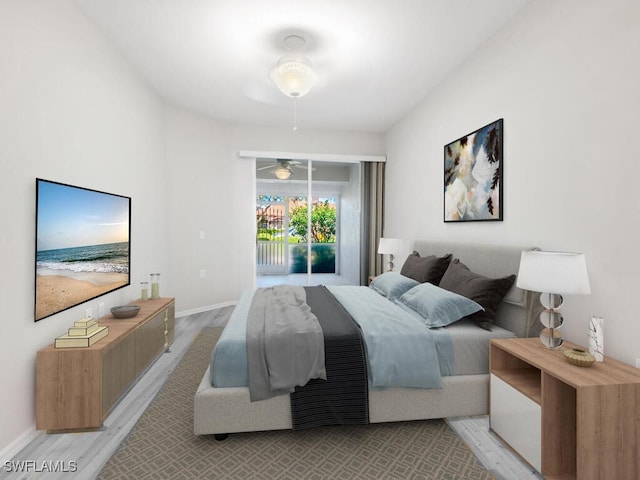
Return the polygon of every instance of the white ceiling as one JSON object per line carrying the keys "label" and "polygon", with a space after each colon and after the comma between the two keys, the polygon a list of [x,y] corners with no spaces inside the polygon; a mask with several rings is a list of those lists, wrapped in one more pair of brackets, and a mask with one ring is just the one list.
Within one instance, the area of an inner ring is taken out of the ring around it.
{"label": "white ceiling", "polygon": [[292,127],[293,123],[293,100],[280,93],[270,79],[269,72],[284,52],[283,39],[287,33],[301,34],[307,39],[306,54],[320,77],[319,84],[306,96],[298,100],[298,127],[383,132],[391,126],[478,48],[530,0],[157,0],[75,0],[81,9],[97,24],[160,95],[171,103],[231,122]]}

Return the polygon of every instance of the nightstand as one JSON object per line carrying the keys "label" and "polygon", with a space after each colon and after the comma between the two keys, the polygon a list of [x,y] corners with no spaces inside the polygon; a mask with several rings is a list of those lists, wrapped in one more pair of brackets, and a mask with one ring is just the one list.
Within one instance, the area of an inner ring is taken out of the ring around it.
{"label": "nightstand", "polygon": [[640,476],[640,370],[607,357],[588,368],[571,365],[564,359],[563,350],[577,346],[567,342],[560,349],[550,350],[543,346],[538,338],[492,340],[490,346],[490,427],[497,435],[548,479],[572,479],[587,480],[596,479],[637,480]]}

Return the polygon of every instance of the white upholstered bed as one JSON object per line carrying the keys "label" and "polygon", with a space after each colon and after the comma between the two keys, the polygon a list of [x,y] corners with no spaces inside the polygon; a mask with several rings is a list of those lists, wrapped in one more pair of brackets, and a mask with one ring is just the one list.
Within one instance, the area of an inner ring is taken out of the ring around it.
{"label": "white upholstered bed", "polygon": [[[488,354],[481,373],[443,376],[441,388],[390,388],[369,390],[369,423],[377,423],[487,414],[489,376],[487,372]],[[240,432],[288,429],[292,428],[290,395],[281,395],[261,401],[251,402],[248,387],[213,387],[211,379],[211,366],[205,373],[195,395],[194,404],[194,432],[198,435],[212,434],[219,435]],[[422,257],[433,255],[440,257],[450,254],[461,261],[472,271],[487,277],[496,278],[517,273],[522,250],[526,248],[485,245],[455,244],[447,242],[420,241],[415,243],[414,248]],[[513,285],[498,307],[494,323],[501,328],[495,330],[512,332],[517,336],[527,336],[537,333],[532,331],[531,296]],[[487,335],[486,331],[476,326],[479,335]],[[488,352],[488,339],[485,346]]]}

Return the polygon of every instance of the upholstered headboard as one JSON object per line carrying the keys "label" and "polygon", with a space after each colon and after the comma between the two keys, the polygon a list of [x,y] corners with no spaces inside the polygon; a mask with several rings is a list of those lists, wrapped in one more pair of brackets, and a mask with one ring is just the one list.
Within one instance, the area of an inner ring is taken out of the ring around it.
{"label": "upholstered headboard", "polygon": [[[421,256],[435,255],[440,257],[450,253],[457,258],[471,270],[479,274],[493,278],[504,277],[513,274],[517,275],[522,251],[531,249],[531,247],[521,247],[497,245],[489,245],[467,244],[441,241],[423,240],[417,240],[414,244],[412,249],[418,252]],[[502,301],[496,313],[496,324],[513,332],[520,337],[538,335],[536,318],[531,318],[534,314],[532,306],[532,294],[513,285]]]}

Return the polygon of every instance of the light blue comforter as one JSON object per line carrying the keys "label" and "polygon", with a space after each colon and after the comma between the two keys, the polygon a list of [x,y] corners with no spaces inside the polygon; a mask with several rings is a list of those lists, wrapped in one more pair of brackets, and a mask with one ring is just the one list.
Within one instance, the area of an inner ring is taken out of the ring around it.
{"label": "light blue comforter", "polygon": [[361,327],[366,345],[370,388],[410,387],[429,388],[441,388],[441,376],[437,352],[433,336],[423,323],[371,289],[355,286],[342,286],[336,287],[328,286],[329,291],[335,296]]}
{"label": "light blue comforter", "polygon": [[254,290],[250,289],[243,292],[239,301],[232,313],[221,335],[212,352],[211,359],[211,379],[213,387],[248,387],[248,362],[246,348],[247,319],[250,308]]}
{"label": "light blue comforter", "polygon": [[[425,325],[410,314],[369,288],[356,286],[329,286],[327,287],[361,327],[367,352],[369,387],[374,389],[398,387],[441,388],[441,376],[437,350],[434,341],[434,336]],[[211,374],[212,384],[216,387],[246,387],[248,383],[248,373],[246,347],[246,321],[254,290],[247,290],[243,294],[220,338],[212,352],[211,363]],[[442,358],[452,358],[453,351],[439,352]]]}

